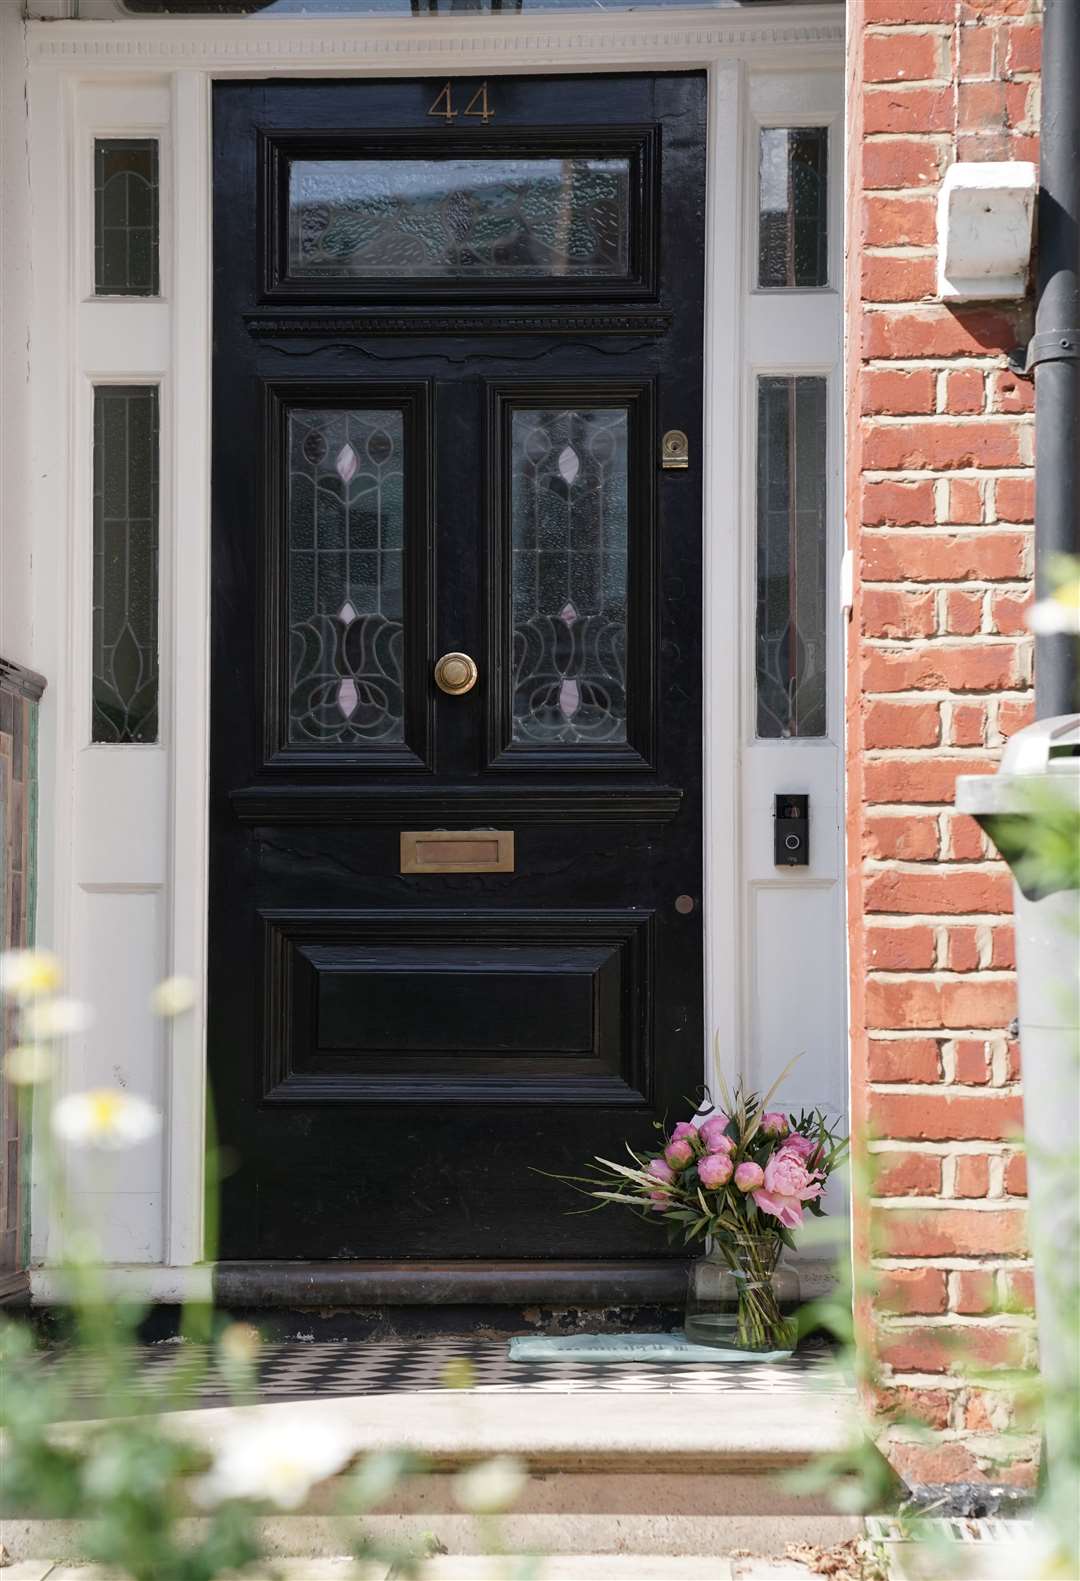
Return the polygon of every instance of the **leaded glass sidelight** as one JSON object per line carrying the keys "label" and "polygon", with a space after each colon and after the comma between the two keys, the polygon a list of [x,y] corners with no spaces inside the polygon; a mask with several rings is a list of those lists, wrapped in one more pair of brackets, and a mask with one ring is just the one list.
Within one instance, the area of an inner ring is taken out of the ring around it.
{"label": "leaded glass sidelight", "polygon": [[630,268],[630,160],[626,157],[522,157],[471,157],[291,160],[288,179],[290,277],[301,279],[488,279],[588,277],[627,278]]}
{"label": "leaded glass sidelight", "polygon": [[826,682],[826,476],[827,456],[826,379],[812,376],[768,376],[757,379],[757,606],[756,639],[757,736],[768,738],[823,736],[827,731]]}
{"label": "leaded glass sidelight", "polygon": [[516,409],[512,414],[510,483],[514,665],[513,741],[524,744],[555,745],[627,742],[626,660],[628,577],[628,408]]}
{"label": "leaded glass sidelight", "polygon": [[404,742],[403,693],[404,419],[400,410],[294,408],[288,414],[287,561],[290,655],[289,742],[293,745],[359,748]]}
{"label": "leaded glass sidelight", "polygon": [[152,296],[159,294],[159,240],[158,143],[156,139],[108,138],[94,141],[95,261],[95,295]]}
{"label": "leaded glass sidelight", "polygon": [[158,740],[158,589],[159,511],[158,458],[159,435],[158,392],[154,386],[98,386],[94,392],[93,455],[93,563],[92,740],[103,743],[144,743]]}
{"label": "leaded glass sidelight", "polygon": [[809,126],[794,128],[761,128],[759,144],[759,206],[758,287],[763,288],[814,288],[828,285],[828,236],[827,191],[828,129]]}

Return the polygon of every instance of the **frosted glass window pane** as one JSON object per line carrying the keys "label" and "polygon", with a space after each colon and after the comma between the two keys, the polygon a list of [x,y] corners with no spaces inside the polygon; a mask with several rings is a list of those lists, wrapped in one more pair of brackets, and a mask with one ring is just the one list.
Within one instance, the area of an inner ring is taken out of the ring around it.
{"label": "frosted glass window pane", "polygon": [[827,176],[828,133],[825,127],[761,128],[759,148],[759,247],[758,286],[763,288],[820,287],[828,285]]}
{"label": "frosted glass window pane", "polygon": [[402,692],[404,499],[404,424],[401,410],[317,410],[297,407],[289,413],[287,511],[290,672],[289,741],[294,744],[358,747],[401,743],[405,737]]}
{"label": "frosted glass window pane", "polygon": [[347,159],[291,161],[289,176],[289,273],[294,278],[380,279],[626,277],[630,266],[630,162],[627,158],[447,157],[434,159]]}
{"label": "frosted glass window pane", "polygon": [[95,141],[95,291],[96,295],[155,296],[159,293],[158,142],[154,139],[100,139]]}
{"label": "frosted glass window pane", "polygon": [[158,589],[159,511],[158,466],[159,425],[157,388],[148,386],[98,386],[94,393],[93,475],[93,565],[92,740],[104,743],[152,742],[158,740]]}
{"label": "frosted glass window pane", "polygon": [[626,649],[628,574],[628,412],[626,408],[514,411],[512,421],[511,533],[514,646],[513,740],[543,745],[626,742]]}
{"label": "frosted glass window pane", "polygon": [[826,693],[826,379],[818,377],[769,376],[758,379],[757,492],[757,609],[756,632],[757,735],[765,738],[823,736],[827,728]]}

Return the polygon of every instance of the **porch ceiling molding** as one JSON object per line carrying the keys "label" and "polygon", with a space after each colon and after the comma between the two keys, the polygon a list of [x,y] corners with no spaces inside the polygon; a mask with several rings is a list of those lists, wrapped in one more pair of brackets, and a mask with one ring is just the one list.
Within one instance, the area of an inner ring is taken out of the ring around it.
{"label": "porch ceiling molding", "polygon": [[557,13],[508,18],[483,17],[367,19],[272,19],[260,24],[251,19],[174,18],[125,22],[33,22],[28,25],[29,54],[41,67],[112,63],[123,68],[166,70],[191,65],[222,72],[306,66],[314,70],[365,65],[382,56],[397,64],[429,63],[441,71],[474,61],[515,70],[549,70],[553,63],[573,69],[611,63],[611,37],[618,36],[620,64],[703,63],[730,54],[745,59],[772,59],[796,47],[800,70],[816,61],[832,66],[844,42],[844,14],[841,0],[830,3],[773,10],[770,15],[710,21],[699,7],[663,13],[600,11],[569,18]]}

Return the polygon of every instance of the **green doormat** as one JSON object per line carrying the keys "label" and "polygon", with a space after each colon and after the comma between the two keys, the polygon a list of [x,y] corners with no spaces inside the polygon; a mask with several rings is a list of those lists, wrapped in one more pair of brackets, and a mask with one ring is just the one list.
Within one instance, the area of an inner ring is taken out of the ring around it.
{"label": "green doormat", "polygon": [[732,1362],[768,1362],[790,1359],[791,1351],[755,1352],[694,1344],[687,1340],[685,1333],[614,1334],[562,1336],[515,1336],[510,1339],[510,1360],[526,1362],[547,1362],[556,1361],[597,1363],[660,1362],[726,1364]]}

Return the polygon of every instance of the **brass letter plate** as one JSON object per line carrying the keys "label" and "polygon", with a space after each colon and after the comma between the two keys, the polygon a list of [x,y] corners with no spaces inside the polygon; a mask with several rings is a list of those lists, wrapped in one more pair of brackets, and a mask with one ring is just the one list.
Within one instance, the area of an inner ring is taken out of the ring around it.
{"label": "brass letter plate", "polygon": [[481,830],[462,831],[437,830],[419,831],[402,831],[400,837],[400,870],[402,874],[430,874],[504,872],[514,872],[514,831]]}

